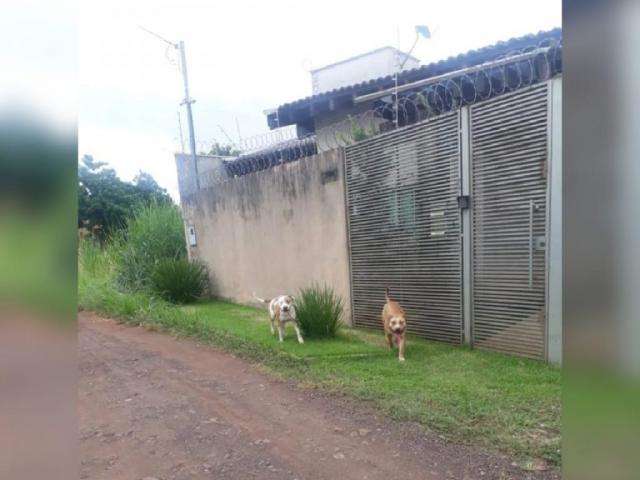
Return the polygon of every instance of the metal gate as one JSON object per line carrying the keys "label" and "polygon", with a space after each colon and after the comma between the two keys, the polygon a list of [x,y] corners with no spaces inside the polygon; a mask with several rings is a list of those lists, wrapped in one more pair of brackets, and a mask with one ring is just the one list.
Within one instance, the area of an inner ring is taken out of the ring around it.
{"label": "metal gate", "polygon": [[355,326],[380,328],[385,286],[389,286],[393,297],[401,303],[407,312],[408,330],[423,337],[454,343],[462,343],[461,260],[461,224],[457,198],[460,192],[460,111],[455,111],[415,125],[367,139],[345,149],[347,203],[351,269],[352,309]]}
{"label": "metal gate", "polygon": [[541,84],[532,88],[474,105],[470,108],[471,140],[473,253],[472,302],[472,343],[477,347],[537,358],[544,358],[546,354],[546,262],[545,247],[546,243],[548,134],[548,84]]}

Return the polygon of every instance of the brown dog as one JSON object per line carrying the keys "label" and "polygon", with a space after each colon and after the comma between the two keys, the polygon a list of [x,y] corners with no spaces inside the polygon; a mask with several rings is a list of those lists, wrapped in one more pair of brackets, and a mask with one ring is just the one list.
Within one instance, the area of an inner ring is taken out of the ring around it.
{"label": "brown dog", "polygon": [[393,339],[395,338],[398,346],[399,354],[399,361],[405,361],[404,354],[405,345],[406,321],[405,312],[398,302],[391,300],[389,294],[389,290],[387,287],[385,293],[386,302],[382,311],[382,318],[385,334],[389,349],[393,349]]}

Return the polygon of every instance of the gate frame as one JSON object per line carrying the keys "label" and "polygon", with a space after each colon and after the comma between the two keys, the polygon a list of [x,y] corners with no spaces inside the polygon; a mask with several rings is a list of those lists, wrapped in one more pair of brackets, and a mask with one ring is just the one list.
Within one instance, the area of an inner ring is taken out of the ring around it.
{"label": "gate frame", "polygon": [[[562,181],[562,74],[542,82],[547,85],[547,154],[545,254],[545,327],[543,343],[543,361],[560,364],[562,360]],[[474,199],[470,192],[473,179],[470,106],[463,106],[461,110],[461,168],[460,172],[462,194],[470,195],[470,208],[462,211],[463,291],[463,311],[464,343],[473,348],[473,234],[472,229]],[[536,84],[495,97],[501,99],[527,91],[540,85]],[[492,102],[492,98],[472,104],[474,105]]]}
{"label": "gate frame", "polygon": [[344,202],[346,226],[346,234],[347,236],[346,241],[347,255],[349,274],[349,295],[350,319],[351,327],[355,327],[355,322],[353,297],[353,279],[351,239],[350,223],[350,217],[348,197],[348,185],[346,173],[347,171],[347,166],[346,164],[347,160],[346,147],[339,147],[340,153],[342,157],[342,170]]}
{"label": "gate frame", "polygon": [[562,364],[563,328],[563,180],[562,155],[562,74],[549,80],[550,98],[549,102],[550,116],[550,141],[548,163],[548,187],[549,191],[547,212],[548,218],[548,235],[546,252],[548,256],[547,271],[547,317],[546,360],[551,363]]}
{"label": "gate frame", "polygon": [[473,279],[472,219],[473,201],[471,194],[471,187],[472,183],[471,174],[472,170],[471,165],[470,106],[462,106],[460,114],[460,136],[461,152],[460,167],[461,195],[468,195],[470,200],[468,208],[461,210],[461,217],[462,285],[462,304],[463,344],[473,347],[472,317],[473,317],[472,285]]}
{"label": "gate frame", "polygon": [[[562,364],[563,323],[562,318],[563,287],[562,220],[563,195],[562,160],[562,74],[545,81],[548,91],[547,109],[548,113],[547,179],[546,206],[545,259],[545,310],[544,361],[557,364]],[[460,195],[470,195],[470,206],[460,211],[461,239],[461,303],[462,343],[473,348],[473,237],[472,228],[474,199],[471,195],[472,175],[472,164],[471,123],[470,106],[466,105],[459,109],[460,161],[459,169],[460,183]],[[346,242],[349,266],[351,323],[355,326],[353,298],[353,276],[351,260],[351,239],[348,197],[348,183],[346,178],[347,160],[346,148],[341,146],[343,185],[347,237]],[[499,98],[520,93],[536,85],[501,95]],[[390,134],[417,125],[413,124],[380,135]],[[489,99],[475,104],[488,102],[493,99]],[[422,123],[428,123],[430,119],[425,119]]]}

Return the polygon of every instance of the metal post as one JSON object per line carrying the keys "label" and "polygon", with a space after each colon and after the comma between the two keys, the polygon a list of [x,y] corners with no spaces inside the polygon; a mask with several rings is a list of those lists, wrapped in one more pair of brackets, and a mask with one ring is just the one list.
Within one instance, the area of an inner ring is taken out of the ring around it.
{"label": "metal post", "polygon": [[397,129],[399,125],[399,120],[398,116],[399,111],[398,106],[398,78],[400,67],[400,41],[399,26],[396,26],[397,47],[396,58],[396,65],[394,78],[395,82],[394,95],[394,120],[395,128]]}
{"label": "metal post", "polygon": [[551,96],[549,108],[550,124],[549,172],[548,185],[548,236],[546,253],[548,258],[547,305],[547,355],[548,361],[558,364],[562,362],[563,330],[563,239],[563,187],[562,144],[562,77],[557,77],[549,82]]}
{"label": "metal post", "polygon": [[196,184],[196,188],[199,190],[200,186],[197,161],[197,157],[196,144],[194,130],[192,110],[191,106],[195,101],[190,98],[189,93],[186,59],[185,49],[183,41],[179,41],[177,47],[180,51],[181,65],[181,69],[184,83],[185,97],[182,103],[186,106],[187,113],[187,117],[190,139],[190,147],[193,160]]}
{"label": "metal post", "polygon": [[[472,229],[471,208],[466,208],[461,211],[462,225],[462,274],[463,282],[462,286],[463,308],[463,325],[464,343],[468,345],[472,345],[472,246]],[[469,107],[463,107],[460,111],[461,129],[460,133],[461,155],[461,194],[467,196],[471,196],[471,146],[470,113]]]}
{"label": "metal post", "polygon": [[184,141],[183,134],[180,112],[178,109],[177,113],[179,130],[179,137],[180,141],[181,151],[183,154],[185,151]]}

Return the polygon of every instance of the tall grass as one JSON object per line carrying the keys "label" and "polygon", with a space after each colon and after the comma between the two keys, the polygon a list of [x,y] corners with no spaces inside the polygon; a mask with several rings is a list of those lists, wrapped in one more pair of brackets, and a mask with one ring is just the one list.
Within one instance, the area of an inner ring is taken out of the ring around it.
{"label": "tall grass", "polygon": [[335,337],[342,324],[343,306],[343,300],[331,287],[315,284],[311,286],[300,290],[298,300],[296,303],[296,312],[298,321],[303,334],[305,338],[331,338]]}
{"label": "tall grass", "polygon": [[[85,238],[80,242],[79,255],[79,267],[82,273],[79,288],[83,289],[86,299],[103,294],[105,299],[103,303],[123,306],[125,314],[129,307],[126,301],[120,303],[125,292],[133,292],[133,296],[144,294],[174,303],[187,303],[202,297],[208,289],[208,273],[203,263],[187,261],[182,218],[176,205],[154,204],[140,207],[132,218],[127,221],[126,228],[102,244]],[[114,314],[119,314],[116,308]]]}
{"label": "tall grass", "polygon": [[91,239],[84,238],[79,242],[78,249],[78,260],[80,269],[90,275],[94,276],[105,268],[107,261],[107,257],[103,252],[98,242]]}
{"label": "tall grass", "polygon": [[186,258],[186,252],[183,223],[180,212],[177,206],[170,204],[153,204],[139,208],[127,222],[126,229],[122,230],[112,241],[117,255],[117,280],[124,287],[136,290],[148,290],[151,286],[151,278],[158,265],[165,260],[176,260]]}
{"label": "tall grass", "polygon": [[85,280],[89,278],[113,281],[115,275],[118,252],[112,243],[102,243],[91,238],[82,238],[78,245],[78,253],[79,281]]}

